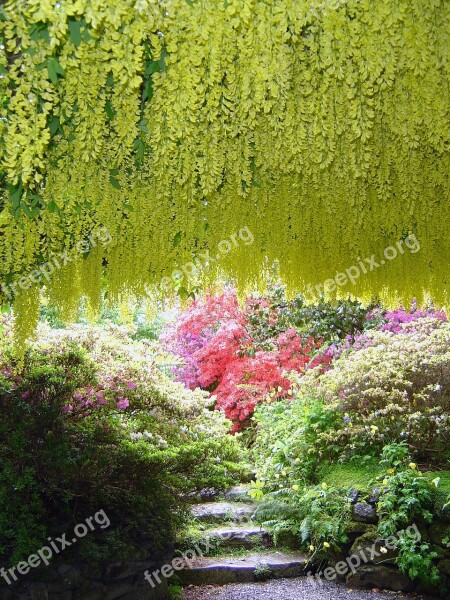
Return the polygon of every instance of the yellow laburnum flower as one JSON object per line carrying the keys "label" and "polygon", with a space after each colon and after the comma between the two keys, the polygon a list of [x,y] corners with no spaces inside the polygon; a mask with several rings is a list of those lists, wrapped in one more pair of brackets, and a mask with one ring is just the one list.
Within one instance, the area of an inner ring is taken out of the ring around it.
{"label": "yellow laburnum flower", "polygon": [[330,548],[330,544],[328,542],[324,542],[323,546],[325,547],[323,548]]}
{"label": "yellow laburnum flower", "polygon": [[409,462],[409,467],[414,470],[418,468],[417,467],[416,463],[411,462],[410,464]]}
{"label": "yellow laburnum flower", "polygon": [[309,549],[311,552],[314,552],[315,548],[312,544],[311,546],[310,544]]}

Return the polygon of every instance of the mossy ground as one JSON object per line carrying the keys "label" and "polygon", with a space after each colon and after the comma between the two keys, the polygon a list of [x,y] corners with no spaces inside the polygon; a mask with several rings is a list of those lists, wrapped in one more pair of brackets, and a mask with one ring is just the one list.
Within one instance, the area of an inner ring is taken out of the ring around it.
{"label": "mossy ground", "polygon": [[366,489],[370,486],[371,481],[376,477],[383,474],[383,470],[378,461],[373,460],[358,464],[353,461],[348,463],[338,464],[334,464],[323,466],[320,470],[321,481],[331,486],[347,489],[351,488]]}

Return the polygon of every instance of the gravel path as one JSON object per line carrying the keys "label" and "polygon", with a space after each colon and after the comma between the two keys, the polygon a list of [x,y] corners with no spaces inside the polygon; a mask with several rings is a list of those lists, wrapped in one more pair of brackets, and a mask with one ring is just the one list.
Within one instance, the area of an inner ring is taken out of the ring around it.
{"label": "gravel path", "polygon": [[182,596],[183,600],[428,600],[422,595],[411,595],[392,592],[386,592],[353,590],[341,585],[330,583],[319,584],[302,579],[289,579],[271,580],[266,582],[251,584],[234,584],[220,587],[208,586],[199,587],[189,586],[185,588]]}

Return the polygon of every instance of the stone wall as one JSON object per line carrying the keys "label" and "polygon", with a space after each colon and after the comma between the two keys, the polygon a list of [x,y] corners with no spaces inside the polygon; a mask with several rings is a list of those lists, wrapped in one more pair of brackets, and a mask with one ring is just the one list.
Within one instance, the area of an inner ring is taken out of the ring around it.
{"label": "stone wall", "polygon": [[[377,530],[378,516],[376,511],[377,503],[377,493],[361,502],[356,493],[352,503],[352,520],[348,532],[349,542],[340,554],[336,554],[330,564],[334,569],[338,563],[346,560],[351,556],[360,556],[361,564],[342,574],[337,572],[334,580],[345,581],[351,588],[370,589],[375,588],[406,592],[416,592],[430,594],[437,594],[438,590],[411,580],[399,570],[395,562],[397,553],[385,545],[386,540],[380,539]],[[447,590],[447,597],[450,598],[450,513],[436,515],[431,524],[419,520],[414,524],[420,536],[420,540],[430,545],[430,552],[435,552],[437,556],[434,562],[440,573],[442,578],[443,589]],[[361,552],[365,555],[363,559]]]}
{"label": "stone wall", "polygon": [[161,584],[154,588],[144,579],[144,571],[149,570],[151,574],[172,558],[173,551],[168,549],[163,556],[156,558],[144,550],[137,551],[135,556],[125,561],[110,561],[99,565],[76,559],[51,564],[47,569],[35,569],[26,576],[21,577],[20,581],[13,585],[3,585],[4,579],[0,577],[0,600],[167,600],[168,596],[167,583],[166,579],[161,578]]}

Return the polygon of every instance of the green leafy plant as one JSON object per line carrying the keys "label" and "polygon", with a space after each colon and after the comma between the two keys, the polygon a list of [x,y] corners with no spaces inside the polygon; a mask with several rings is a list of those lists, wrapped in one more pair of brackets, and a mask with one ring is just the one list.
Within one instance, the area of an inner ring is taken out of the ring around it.
{"label": "green leafy plant", "polygon": [[319,557],[325,557],[330,549],[338,550],[348,539],[346,531],[350,517],[350,506],[347,493],[340,489],[329,487],[325,484],[302,489],[295,485],[290,488],[284,488],[278,491],[267,494],[256,511],[255,519],[273,530],[275,544],[286,535],[293,537],[300,546],[307,547]]}
{"label": "green leafy plant", "polygon": [[98,561],[112,556],[123,558],[126,551],[131,552],[139,536],[146,536],[157,550],[165,547],[175,536],[175,531],[187,520],[189,495],[205,487],[223,488],[231,484],[234,473],[239,473],[241,452],[235,439],[227,435],[229,424],[221,415],[210,410],[207,395],[201,391],[193,392],[167,378],[157,367],[154,351],[146,344],[132,340],[124,328],[106,327],[57,331],[43,327],[40,340],[27,350],[22,364],[15,362],[8,334],[0,342],[0,554],[5,562],[16,563],[45,544],[47,537],[61,534],[102,508],[111,520],[111,529],[98,539],[94,533],[76,546],[84,556]]}
{"label": "green leafy plant", "polygon": [[254,577],[256,581],[262,581],[266,580],[270,578],[272,573],[272,569],[267,565],[266,564],[258,563],[254,571]]}
{"label": "green leafy plant", "polygon": [[377,512],[379,517],[378,532],[384,539],[393,536],[397,539],[397,546],[398,554],[396,561],[400,569],[412,579],[417,579],[438,586],[440,579],[439,573],[433,561],[438,555],[431,551],[429,544],[421,540],[420,534],[414,537],[405,534],[405,528],[424,521],[430,523],[433,519],[433,483],[418,471],[416,464],[411,461],[406,443],[388,445],[383,449],[382,458],[382,464],[389,468],[388,472],[394,473],[384,478],[381,484],[381,492],[377,507]]}

